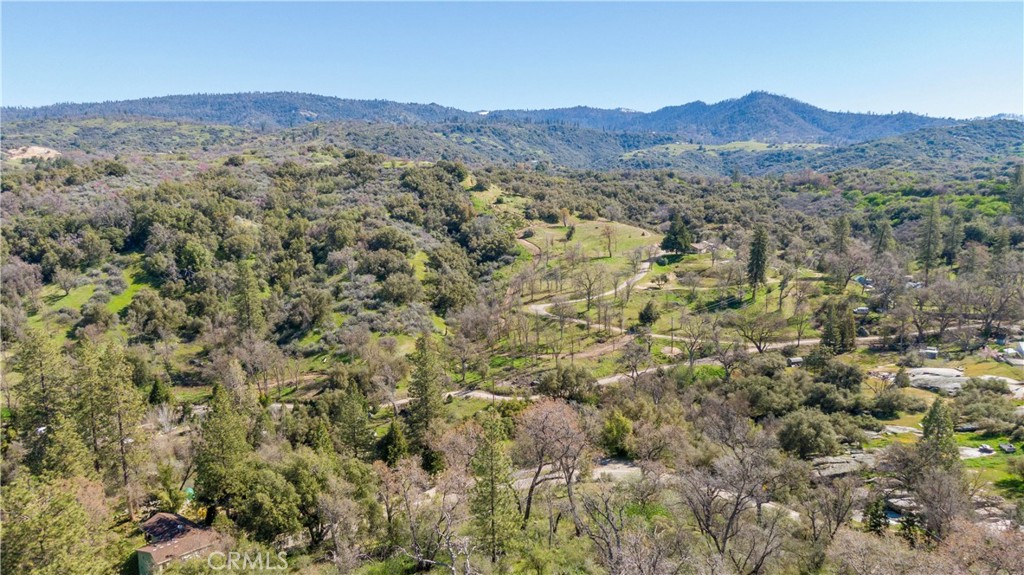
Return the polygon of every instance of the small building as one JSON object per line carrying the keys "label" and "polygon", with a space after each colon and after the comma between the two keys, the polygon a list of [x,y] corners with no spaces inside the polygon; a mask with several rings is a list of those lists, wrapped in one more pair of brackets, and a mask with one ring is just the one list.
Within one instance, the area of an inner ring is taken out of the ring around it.
{"label": "small building", "polygon": [[139,575],[154,575],[160,573],[166,565],[175,560],[183,561],[194,558],[203,557],[221,548],[224,540],[215,530],[199,526],[181,515],[161,512],[156,514],[139,527],[144,533],[148,544],[137,551]]}
{"label": "small building", "polygon": [[803,365],[804,359],[798,356],[794,356],[796,357],[791,357],[787,358],[787,367],[799,367]]}

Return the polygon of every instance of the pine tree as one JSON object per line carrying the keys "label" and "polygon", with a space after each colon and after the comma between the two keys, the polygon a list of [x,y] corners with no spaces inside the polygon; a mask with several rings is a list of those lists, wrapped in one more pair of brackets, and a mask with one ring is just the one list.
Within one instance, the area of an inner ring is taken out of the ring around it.
{"label": "pine tree", "polygon": [[649,299],[639,313],[638,318],[639,323],[644,326],[652,326],[660,317],[660,312],[657,305],[653,299]]}
{"label": "pine tree", "polygon": [[916,547],[921,544],[925,534],[920,520],[916,514],[912,513],[906,513],[900,518],[899,523],[898,535],[911,547]]}
{"label": "pine tree", "polygon": [[129,515],[134,519],[134,507],[132,498],[129,493],[130,486],[139,468],[139,458],[142,454],[145,437],[141,432],[140,426],[145,413],[145,404],[141,395],[134,386],[132,380],[132,367],[126,359],[123,348],[118,344],[108,344],[103,353],[104,376],[109,387],[109,402],[108,411],[111,422],[110,451],[113,456],[112,460],[117,462],[120,482],[128,501]]}
{"label": "pine tree", "polygon": [[3,552],[0,556],[0,573],[27,573],[53,575],[87,575],[120,571],[105,555],[101,537],[105,530],[93,513],[89,513],[75,495],[74,483],[62,480],[44,481],[33,475],[22,473],[9,485],[4,485],[4,511]]}
{"label": "pine tree", "polygon": [[169,387],[163,379],[162,377],[154,377],[148,398],[148,402],[152,405],[158,405],[170,403],[173,398]]}
{"label": "pine tree", "polygon": [[851,232],[851,228],[849,220],[846,215],[842,215],[833,222],[832,227],[832,231],[833,235],[830,248],[833,253],[841,256],[846,255],[849,249],[849,240]]}
{"label": "pine tree", "polygon": [[339,421],[335,422],[335,432],[340,444],[348,448],[352,457],[359,458],[366,454],[371,448],[373,444],[374,433],[369,417],[369,407],[366,399],[354,385],[344,396],[339,415]]}
{"label": "pine tree", "polygon": [[940,212],[938,204],[933,200],[928,205],[920,233],[918,247],[918,260],[925,273],[925,284],[929,284],[930,273],[937,265],[941,250]]}
{"label": "pine tree", "polygon": [[396,420],[392,420],[387,432],[381,440],[379,446],[380,457],[386,462],[389,467],[394,467],[398,462],[409,454],[409,446],[400,422]]}
{"label": "pine tree", "polygon": [[693,236],[689,229],[683,221],[681,215],[677,212],[672,219],[668,230],[661,243],[661,248],[678,254],[690,251],[693,240]]}
{"label": "pine tree", "polygon": [[894,243],[892,227],[888,217],[883,217],[878,222],[872,247],[875,255],[880,255],[890,250]]}
{"label": "pine tree", "polygon": [[1012,213],[1020,219],[1024,220],[1024,164],[1018,163],[1015,168],[1013,183],[1013,188],[1009,194]]}
{"label": "pine tree", "polygon": [[186,493],[179,488],[180,481],[175,472],[174,466],[169,463],[159,463],[157,466],[157,477],[160,489],[156,494],[159,504],[160,510],[165,512],[176,513],[180,510],[186,499]]}
{"label": "pine tree", "polygon": [[42,476],[60,479],[69,479],[75,477],[90,477],[94,476],[93,460],[86,446],[77,430],[74,422],[58,414],[45,435],[45,449],[42,462]]}
{"label": "pine tree", "polygon": [[999,226],[992,235],[991,240],[991,253],[993,266],[998,265],[1002,262],[1004,255],[1008,252],[1010,245],[1010,235],[1008,226]]}
{"label": "pine tree", "polygon": [[410,359],[415,367],[410,380],[409,393],[411,400],[409,408],[409,428],[412,444],[420,450],[427,448],[429,434],[435,423],[443,416],[444,404],[443,392],[447,379],[437,344],[429,333],[424,333],[417,339],[416,350]]}
{"label": "pine tree", "polygon": [[940,398],[936,398],[922,421],[923,435],[920,446],[924,453],[924,460],[949,469],[955,467],[959,462],[959,452],[955,441],[953,415],[949,406]]}
{"label": "pine tree", "polygon": [[17,349],[13,362],[15,370],[22,375],[12,386],[12,391],[18,399],[15,421],[28,452],[27,461],[32,468],[41,462],[45,444],[43,436],[59,415],[70,415],[71,404],[68,364],[57,344],[39,328],[29,328]]}
{"label": "pine tree", "polygon": [[942,257],[945,261],[946,265],[952,265],[960,251],[965,237],[964,226],[964,220],[958,212],[954,217],[950,219],[946,233],[943,237],[943,246]]}
{"label": "pine tree", "polygon": [[832,355],[841,353],[842,345],[842,341],[841,332],[835,306],[829,304],[826,311],[826,315],[821,330],[820,347],[827,349]]}
{"label": "pine tree", "polygon": [[841,319],[840,326],[840,350],[844,353],[856,350],[856,321],[848,305],[844,305],[839,311]]}
{"label": "pine tree", "polygon": [[100,343],[87,338],[82,340],[74,350],[74,355],[77,363],[74,375],[76,386],[77,403],[75,407],[75,414],[86,443],[92,454],[92,459],[96,472],[101,471],[101,462],[109,460],[106,448],[110,440],[112,427],[109,409],[113,400],[111,387],[103,372],[103,350]]}
{"label": "pine tree", "polygon": [[513,485],[512,463],[502,448],[502,434],[498,415],[490,413],[483,421],[484,432],[471,461],[471,467],[476,481],[470,493],[470,506],[476,536],[493,564],[507,550],[513,536],[517,533],[520,520],[517,495]]}
{"label": "pine tree", "polygon": [[259,287],[257,280],[248,261],[241,261],[237,267],[237,277],[234,288],[233,299],[236,315],[236,321],[240,332],[244,333],[248,332],[259,333],[263,330],[265,323]]}
{"label": "pine tree", "polygon": [[196,500],[207,507],[207,522],[212,521],[216,514],[217,507],[228,505],[232,499],[244,493],[246,468],[253,450],[246,437],[248,428],[245,418],[234,405],[228,392],[219,384],[214,386],[209,408],[201,429],[201,437],[196,456]]}
{"label": "pine tree", "polygon": [[313,450],[321,454],[330,453],[334,453],[334,446],[328,424],[322,416],[315,419],[309,434],[309,443]]}
{"label": "pine tree", "polygon": [[856,321],[847,303],[832,299],[825,304],[825,316],[822,324],[820,346],[827,348],[832,354],[840,354],[856,349]]}
{"label": "pine tree", "polygon": [[769,241],[767,232],[763,226],[759,225],[755,228],[750,248],[747,266],[747,280],[753,292],[752,299],[756,294],[756,290],[758,286],[764,284],[766,280],[766,273],[769,255],[768,250],[768,243]]}
{"label": "pine tree", "polygon": [[864,512],[864,523],[867,531],[876,535],[883,535],[888,529],[889,525],[889,521],[885,511],[886,502],[884,497],[879,496],[867,505]]}

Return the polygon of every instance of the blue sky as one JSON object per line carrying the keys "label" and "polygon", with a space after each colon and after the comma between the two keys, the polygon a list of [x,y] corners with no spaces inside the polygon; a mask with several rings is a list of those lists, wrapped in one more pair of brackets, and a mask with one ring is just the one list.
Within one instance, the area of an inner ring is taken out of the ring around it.
{"label": "blue sky", "polygon": [[696,100],[713,102],[764,89],[833,110],[885,112],[906,110],[938,116],[973,117],[1005,112],[1024,113],[1024,3],[662,3],[640,4],[590,3],[367,3],[22,3],[2,2],[2,94],[4,106],[111,100],[184,93],[290,90],[353,98],[380,98],[408,102],[435,102],[468,110],[573,106],[624,107],[646,111]]}

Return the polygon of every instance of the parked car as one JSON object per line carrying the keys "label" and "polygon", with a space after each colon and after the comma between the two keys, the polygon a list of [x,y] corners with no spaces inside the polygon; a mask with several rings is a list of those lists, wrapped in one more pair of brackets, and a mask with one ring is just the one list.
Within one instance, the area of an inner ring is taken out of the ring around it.
{"label": "parked car", "polygon": [[1016,447],[1011,444],[1005,443],[1001,443],[1003,444],[999,444],[999,448],[1005,453],[1010,454],[1016,452]]}
{"label": "parked car", "polygon": [[987,454],[991,453],[995,453],[992,447],[987,444],[983,444],[978,447],[979,452]]}

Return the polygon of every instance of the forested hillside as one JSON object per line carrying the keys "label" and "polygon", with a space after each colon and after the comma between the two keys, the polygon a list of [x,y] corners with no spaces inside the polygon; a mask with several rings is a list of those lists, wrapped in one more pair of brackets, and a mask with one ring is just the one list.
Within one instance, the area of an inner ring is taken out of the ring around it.
{"label": "forested hillside", "polygon": [[[384,102],[359,113],[392,115],[388,122],[317,122],[276,130],[251,129],[250,117],[281,118],[253,95],[249,110],[216,110],[217,100],[155,100],[168,118],[208,113],[241,126],[126,117],[5,119],[3,138],[1,300],[3,573],[140,573],[169,547],[149,532],[153,519],[167,518],[217,544],[164,564],[162,574],[217,573],[212,548],[275,558],[262,572],[362,575],[432,573],[727,574],[984,573],[1024,573],[1024,190],[1020,122],[998,121],[942,126],[846,147],[764,143],[690,144],[674,135],[607,131],[558,123],[447,121],[448,109],[422,107],[414,118]],[[826,134],[838,125],[800,109],[792,112]]]}
{"label": "forested hillside", "polygon": [[584,169],[669,169],[708,176],[783,174],[807,169],[828,172],[851,168],[890,168],[962,178],[977,170],[1005,170],[1023,158],[1024,123],[1011,120],[977,121],[950,127],[929,128],[886,139],[838,147],[815,144],[772,144],[754,141],[741,141],[720,145],[694,143],[669,134],[600,131],[563,124],[449,123],[412,125],[358,122],[320,123],[268,133],[244,128],[169,121],[95,118],[89,119],[36,119],[7,122],[1,144],[5,151],[36,144],[67,153],[106,155],[143,153],[206,152],[233,153],[255,148],[273,151],[318,144],[356,147],[398,158],[426,161],[442,158],[474,166],[530,164],[540,169],[557,168]]}
{"label": "forested hillside", "polygon": [[680,138],[710,144],[750,140],[772,143],[815,143],[837,145],[889,137],[922,128],[952,125],[955,120],[931,118],[904,112],[884,115],[830,112],[796,100],[763,92],[753,92],[743,97],[709,105],[701,102],[663,108],[650,113],[581,107],[549,110],[505,110],[475,113],[437,105],[407,104],[381,100],[355,100],[286,92],[266,93],[181,95],[125,101],[82,104],[59,104],[36,108],[4,108],[3,113],[7,120],[102,117],[111,118],[136,117],[249,127],[264,130],[302,125],[307,123],[356,120],[401,125],[451,123],[487,124],[532,123],[567,125],[601,131],[673,134]]}

